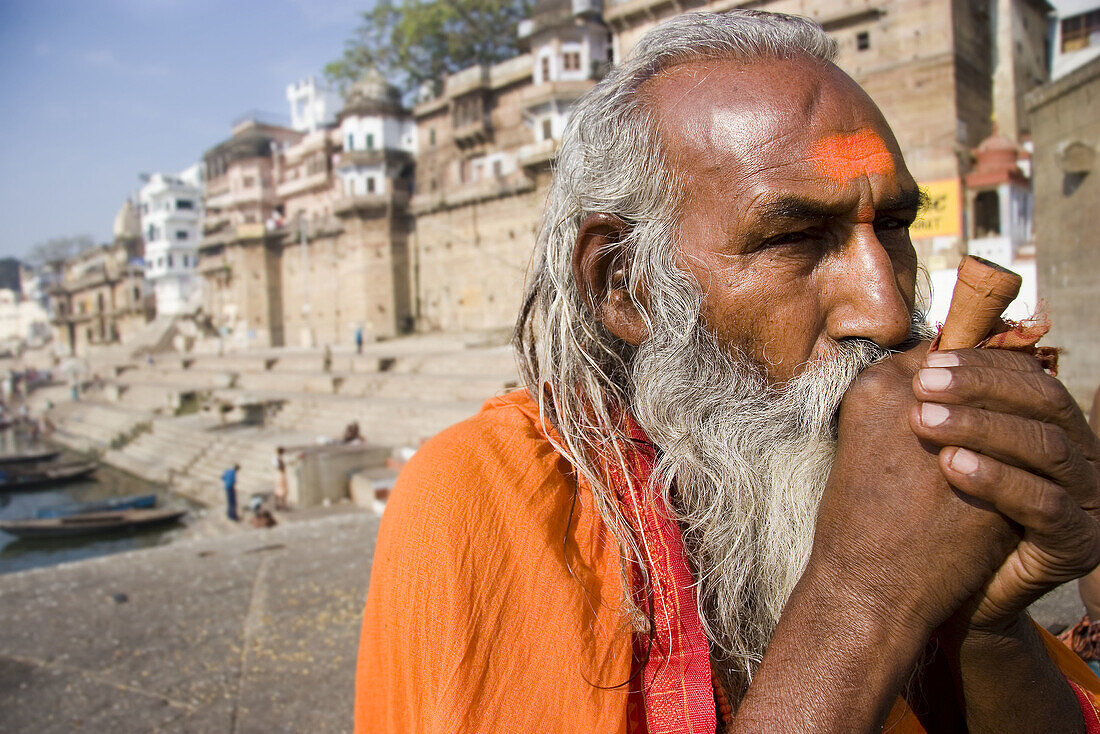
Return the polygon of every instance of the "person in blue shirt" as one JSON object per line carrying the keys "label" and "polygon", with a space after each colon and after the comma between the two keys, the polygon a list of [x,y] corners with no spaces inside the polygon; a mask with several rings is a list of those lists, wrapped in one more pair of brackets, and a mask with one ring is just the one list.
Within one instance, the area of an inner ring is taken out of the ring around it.
{"label": "person in blue shirt", "polygon": [[227,469],[221,476],[226,495],[227,507],[227,516],[230,520],[236,522],[240,520],[237,512],[236,491],[236,482],[237,474],[240,468],[240,464],[234,464],[231,468]]}

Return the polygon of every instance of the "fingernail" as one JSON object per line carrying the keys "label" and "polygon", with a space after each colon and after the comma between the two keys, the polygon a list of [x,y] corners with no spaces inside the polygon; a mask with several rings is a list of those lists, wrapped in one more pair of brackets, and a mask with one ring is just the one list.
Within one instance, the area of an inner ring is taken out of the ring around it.
{"label": "fingernail", "polygon": [[964,474],[971,474],[977,470],[979,463],[978,455],[971,451],[961,448],[957,448],[949,463],[950,467],[957,472]]}
{"label": "fingernail", "polygon": [[925,362],[928,367],[946,367],[957,366],[961,364],[957,355],[951,352],[931,352],[926,355]]}
{"label": "fingernail", "polygon": [[918,371],[918,380],[922,388],[928,391],[939,391],[948,387],[951,382],[952,377],[950,371],[946,369],[925,368]]}
{"label": "fingernail", "polygon": [[939,404],[925,403],[921,405],[921,423],[927,427],[934,427],[939,425],[946,421],[949,416],[949,409]]}

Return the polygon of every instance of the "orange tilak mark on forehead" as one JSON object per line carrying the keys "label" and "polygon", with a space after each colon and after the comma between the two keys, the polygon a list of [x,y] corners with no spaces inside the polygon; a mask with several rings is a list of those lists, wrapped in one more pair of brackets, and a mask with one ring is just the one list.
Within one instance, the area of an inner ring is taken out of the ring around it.
{"label": "orange tilak mark on forehead", "polygon": [[850,135],[834,135],[823,139],[814,144],[810,159],[817,163],[824,176],[843,181],[873,173],[884,174],[893,173],[895,168],[893,158],[881,137],[871,130],[865,129]]}

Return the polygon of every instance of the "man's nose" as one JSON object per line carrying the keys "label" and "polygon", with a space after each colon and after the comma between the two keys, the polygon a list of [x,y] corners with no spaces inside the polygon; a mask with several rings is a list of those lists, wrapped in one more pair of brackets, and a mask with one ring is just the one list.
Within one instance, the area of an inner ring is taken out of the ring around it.
{"label": "man's nose", "polygon": [[857,226],[833,265],[828,288],[828,306],[827,327],[829,336],[836,340],[851,337],[865,338],[885,347],[895,346],[908,338],[911,326],[911,296],[907,297],[899,284],[899,274],[894,261],[875,235],[872,225],[862,224]]}

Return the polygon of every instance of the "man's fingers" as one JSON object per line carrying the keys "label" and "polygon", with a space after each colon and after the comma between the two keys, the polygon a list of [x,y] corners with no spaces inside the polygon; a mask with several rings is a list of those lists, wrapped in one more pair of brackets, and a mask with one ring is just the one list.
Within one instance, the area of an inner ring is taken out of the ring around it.
{"label": "man's fingers", "polygon": [[1008,518],[1024,527],[1033,541],[1049,555],[1051,564],[1057,564],[1061,568],[1051,570],[1066,574],[1067,579],[1100,565],[1100,525],[1059,485],[989,457],[959,447],[949,447],[940,452],[940,467],[950,484],[967,494],[988,502]]}
{"label": "man's fingers", "polygon": [[931,367],[979,366],[995,367],[1024,372],[1041,372],[1042,368],[1038,360],[1026,353],[999,349],[962,349],[936,352],[929,352],[924,355],[924,361],[922,366]]}
{"label": "man's fingers", "polygon": [[[985,359],[982,364],[969,352],[965,353],[969,363],[956,366],[932,366],[919,369],[913,379],[913,389],[918,400],[948,405],[967,405],[1000,413],[1013,414],[1060,426],[1092,461],[1100,458],[1096,438],[1076,403],[1062,384],[1039,369],[1016,369],[1020,359],[1034,360],[1027,356],[1001,351],[1000,356],[1005,365],[990,366],[993,360]],[[946,355],[954,357],[961,353],[953,352]]]}
{"label": "man's fingers", "polygon": [[964,447],[1010,465],[1042,476],[1065,488],[1077,503],[1091,511],[1100,508],[1100,492],[1095,469],[1066,431],[1059,426],[1023,417],[964,406],[922,402],[911,411],[911,427],[919,437],[936,445]]}

